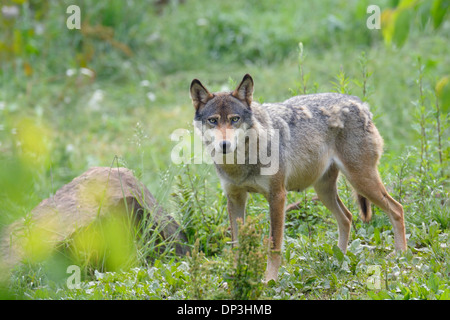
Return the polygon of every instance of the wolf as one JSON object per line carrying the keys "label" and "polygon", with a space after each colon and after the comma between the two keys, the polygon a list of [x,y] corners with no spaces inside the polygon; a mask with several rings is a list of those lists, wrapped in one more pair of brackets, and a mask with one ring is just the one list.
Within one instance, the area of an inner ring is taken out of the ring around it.
{"label": "wolf", "polygon": [[[231,228],[232,243],[237,246],[238,232],[237,219],[244,219],[248,193],[260,193],[268,200],[270,213],[270,242],[264,281],[276,280],[281,263],[285,215],[286,196],[288,191],[301,191],[310,186],[314,187],[318,197],[336,218],[339,232],[338,246],[344,254],[347,248],[352,220],[352,215],[342,202],[337,193],[337,179],[341,171],[354,189],[362,220],[367,223],[372,216],[371,202],[387,213],[393,227],[396,251],[406,251],[406,245],[403,207],[389,195],[381,180],[377,167],[383,148],[383,140],[374,124],[367,104],[355,96],[335,93],[323,93],[294,96],[281,103],[258,103],[253,101],[254,81],[247,73],[234,91],[212,93],[196,78],[190,84],[190,94],[195,111],[194,124],[195,130],[205,137],[204,141],[210,148],[218,176],[227,199],[227,207]],[[272,161],[262,161],[261,150]],[[275,170],[263,171],[275,162]],[[244,153],[239,162],[239,145]]]}

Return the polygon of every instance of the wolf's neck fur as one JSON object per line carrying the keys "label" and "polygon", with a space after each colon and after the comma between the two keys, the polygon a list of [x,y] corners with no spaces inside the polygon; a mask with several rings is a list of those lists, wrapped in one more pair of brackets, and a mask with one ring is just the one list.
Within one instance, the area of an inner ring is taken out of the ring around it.
{"label": "wolf's neck fur", "polygon": [[[221,177],[225,178],[231,182],[238,184],[243,181],[254,175],[259,174],[259,169],[260,165],[259,161],[259,157],[256,158],[256,163],[250,163],[249,147],[247,139],[246,139],[244,163],[238,162],[237,149],[233,153],[233,160],[231,163],[227,163],[224,156],[223,163],[215,163],[216,169]],[[259,149],[258,147],[256,153]]]}

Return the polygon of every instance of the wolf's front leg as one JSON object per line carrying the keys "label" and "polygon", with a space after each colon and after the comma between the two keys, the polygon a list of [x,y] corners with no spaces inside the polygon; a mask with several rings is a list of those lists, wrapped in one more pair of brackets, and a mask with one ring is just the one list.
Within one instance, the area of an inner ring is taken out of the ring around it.
{"label": "wolf's front leg", "polygon": [[247,197],[247,192],[243,191],[239,192],[234,191],[232,192],[227,192],[227,208],[231,227],[232,243],[234,248],[237,244],[238,240],[238,230],[237,219],[240,218],[244,221],[246,203]]}
{"label": "wolf's front leg", "polygon": [[277,280],[279,267],[280,267],[282,259],[281,252],[283,243],[283,239],[285,218],[285,207],[286,195],[287,193],[283,185],[279,187],[272,189],[268,198],[270,209],[270,250],[268,256],[265,281],[273,280]]}

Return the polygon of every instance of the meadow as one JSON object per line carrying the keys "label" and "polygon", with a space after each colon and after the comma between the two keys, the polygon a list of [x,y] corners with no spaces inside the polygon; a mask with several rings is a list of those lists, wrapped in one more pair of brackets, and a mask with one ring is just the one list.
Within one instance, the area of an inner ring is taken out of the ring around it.
{"label": "meadow", "polygon": [[[123,166],[132,170],[180,225],[191,249],[189,256],[179,257],[170,248],[157,256],[152,245],[138,239],[133,243],[135,262],[112,270],[83,265],[80,287],[74,289],[67,286],[67,266],[75,263],[61,251],[42,261],[28,261],[0,278],[0,297],[6,299],[318,299],[421,299],[450,300],[450,218],[448,182],[450,83],[450,25],[448,1],[366,0],[276,1],[272,0],[186,1],[99,1],[89,0],[67,1],[3,0],[0,22],[0,228],[26,216],[36,205],[92,166]],[[313,190],[288,194],[288,204],[299,203],[287,212],[283,263],[277,282],[262,283],[265,259],[264,237],[268,235],[268,204],[262,196],[254,194],[249,199],[240,248],[231,250],[226,200],[211,164],[173,164],[170,154],[176,143],[169,138],[177,128],[192,130],[194,112],[189,95],[189,82],[198,77],[211,91],[230,90],[248,72],[256,80],[254,98],[260,102],[282,101],[294,95],[321,92],[340,92],[358,96],[369,103],[377,126],[386,143],[379,169],[387,190],[404,206],[408,248],[404,254],[394,254],[392,228],[387,215],[375,207],[372,221],[364,224],[358,216],[351,188],[343,176],[339,181],[339,196],[354,215],[348,252],[344,255],[337,247],[337,225],[333,216],[316,198]],[[81,29],[68,29],[68,6],[78,4],[81,14]],[[380,8],[380,28],[369,29],[367,7],[374,3]]]}

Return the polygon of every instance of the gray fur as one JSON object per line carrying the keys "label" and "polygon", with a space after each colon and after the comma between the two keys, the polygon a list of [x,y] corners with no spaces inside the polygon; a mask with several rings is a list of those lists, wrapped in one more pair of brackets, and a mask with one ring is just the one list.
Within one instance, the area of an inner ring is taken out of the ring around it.
{"label": "gray fur", "polygon": [[[335,93],[323,93],[292,97],[282,103],[270,103],[260,104],[254,101],[251,105],[251,117],[247,108],[233,107],[233,113],[239,113],[246,123],[248,129],[266,132],[273,130],[279,130],[280,136],[279,152],[281,170],[288,170],[286,175],[288,191],[300,191],[315,183],[334,161],[339,163],[337,156],[337,149],[342,148],[352,158],[359,158],[359,154],[370,146],[374,158],[378,159],[381,154],[382,140],[372,122],[372,116],[366,103],[363,103],[358,97]],[[226,168],[231,169],[230,165],[216,165],[217,171],[222,180],[240,184],[239,180],[246,179],[241,185],[257,179],[260,175],[261,163],[256,166],[252,166],[248,164],[242,165],[227,174]],[[220,103],[218,108],[214,98],[203,109],[209,114],[213,113],[214,108],[221,110],[225,108],[226,100],[220,95]],[[202,120],[202,110],[196,114],[196,120]],[[255,189],[251,186],[245,190],[251,192]],[[365,144],[363,149],[358,147]]]}
{"label": "gray fur", "polygon": [[[387,212],[394,227],[396,249],[405,251],[406,245],[402,206],[388,195],[380,179],[376,168],[383,149],[383,141],[372,120],[372,116],[367,104],[361,101],[358,97],[335,93],[324,93],[291,97],[283,102],[259,104],[252,100],[253,79],[247,74],[234,92],[209,93],[197,79],[191,85],[191,93],[196,111],[195,118],[198,132],[202,133],[206,129],[214,127],[218,133],[214,138],[220,141],[236,140],[236,146],[245,143],[245,151],[250,150],[247,140],[239,140],[239,135],[234,133],[240,130],[256,132],[258,139],[258,150],[262,150],[261,143],[267,140],[267,148],[272,156],[278,155],[277,170],[270,175],[261,174],[263,170],[273,165],[264,163],[260,157],[256,163],[249,163],[247,157],[245,163],[223,163],[215,160],[217,172],[228,200],[228,207],[233,241],[237,241],[237,227],[236,218],[244,218],[245,206],[248,192],[255,192],[263,194],[269,202],[270,208],[272,250],[269,255],[266,276],[267,280],[276,278],[281,261],[280,252],[283,240],[285,195],[287,191],[300,191],[310,186],[314,186],[319,198],[336,217],[339,228],[338,246],[344,253],[347,247],[352,219],[352,215],[338,197],[336,182],[340,171],[344,174],[355,189],[362,219],[366,222],[370,220],[371,212],[370,206],[372,201]],[[236,124],[226,119],[230,115],[237,115],[240,119]],[[209,125],[208,118],[217,114],[217,122]],[[210,97],[199,103],[199,97]],[[224,135],[225,128],[230,130],[231,134]]]}

